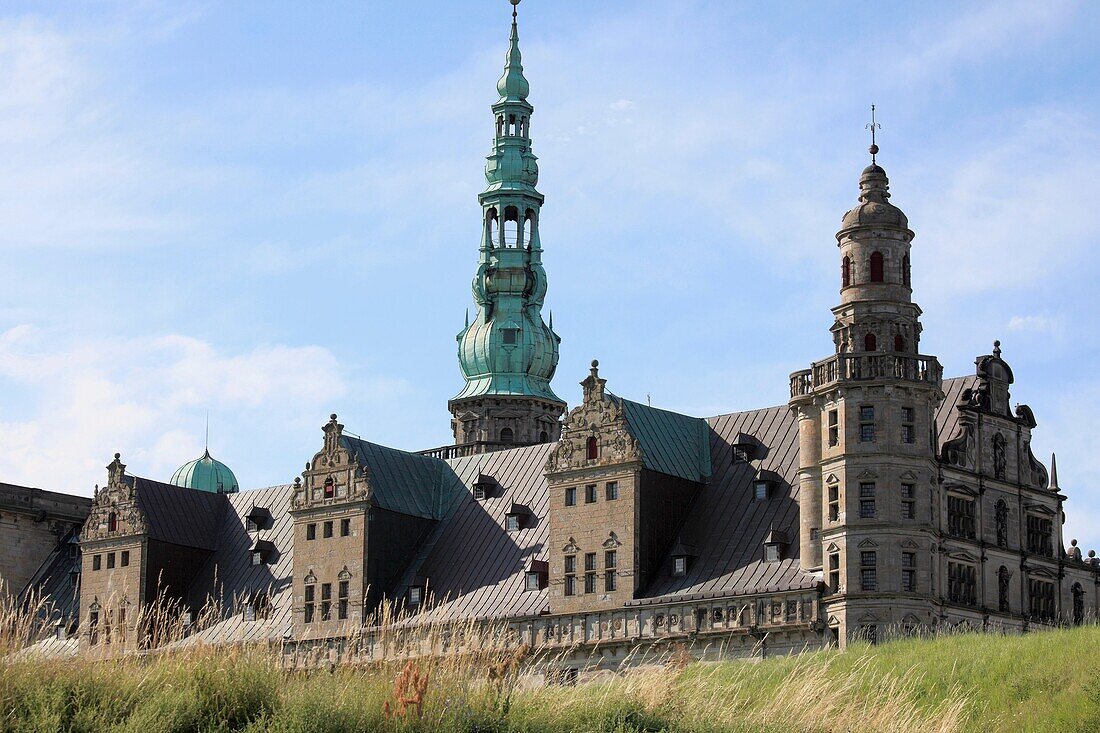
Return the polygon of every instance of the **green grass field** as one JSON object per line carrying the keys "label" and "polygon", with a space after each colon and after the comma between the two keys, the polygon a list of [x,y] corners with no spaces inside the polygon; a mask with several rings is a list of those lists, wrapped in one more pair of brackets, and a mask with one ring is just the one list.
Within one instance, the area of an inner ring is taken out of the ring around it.
{"label": "green grass field", "polygon": [[870,731],[1042,731],[1100,731],[1100,628],[1090,627],[1010,637],[972,634],[858,647],[844,653],[820,652],[762,662],[692,663],[674,667],[654,667],[571,687],[529,687],[510,661],[422,660],[416,670],[426,675],[419,715],[413,702],[402,716],[398,697],[415,697],[415,680],[395,694],[400,665],[290,673],[279,670],[274,652],[264,649],[205,649],[139,660],[11,661],[0,664],[0,731],[132,731],[143,733],[166,731]]}

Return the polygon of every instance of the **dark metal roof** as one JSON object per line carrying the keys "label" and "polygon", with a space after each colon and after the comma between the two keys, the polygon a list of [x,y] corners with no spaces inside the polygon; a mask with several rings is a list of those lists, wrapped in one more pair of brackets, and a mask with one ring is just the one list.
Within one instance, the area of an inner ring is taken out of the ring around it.
{"label": "dark metal roof", "polygon": [[937,450],[948,440],[954,437],[959,425],[959,413],[956,406],[964,389],[977,387],[979,377],[972,375],[968,376],[944,379],[942,385],[942,389],[945,394],[945,398],[937,410],[935,418],[937,441]]}
{"label": "dark metal roof", "polygon": [[215,550],[218,546],[218,532],[227,503],[225,495],[167,484],[136,476],[125,476],[135,484],[137,501],[148,522],[150,539],[187,547],[209,550]]}
{"label": "dark metal roof", "polygon": [[355,455],[361,465],[367,468],[373,493],[373,503],[382,508],[404,514],[438,520],[444,513],[460,488],[444,462],[438,459],[390,448],[346,435],[340,436],[341,444]]}

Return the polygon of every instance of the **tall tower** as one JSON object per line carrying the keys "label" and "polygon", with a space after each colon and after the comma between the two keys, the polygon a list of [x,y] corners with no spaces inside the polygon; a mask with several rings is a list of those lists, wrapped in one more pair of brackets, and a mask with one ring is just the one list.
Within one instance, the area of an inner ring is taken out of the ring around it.
{"label": "tall tower", "polygon": [[[547,289],[539,232],[539,216],[544,197],[535,189],[538,177],[537,160],[531,149],[530,122],[533,108],[527,100],[530,85],[523,76],[515,7],[504,73],[497,84],[499,99],[492,107],[495,120],[495,139],[485,169],[488,186],[479,197],[483,213],[483,229],[478,267],[472,286],[477,316],[457,335],[459,363],[466,381],[464,389],[449,402],[455,443],[463,454],[482,452],[502,447],[558,440],[565,404],[549,386],[558,362],[560,337],[543,320],[541,311]],[[521,0],[510,0],[514,7]]]}
{"label": "tall tower", "polygon": [[821,572],[828,587],[825,599],[830,627],[842,644],[856,633],[874,638],[881,629],[933,624],[936,473],[933,412],[943,398],[941,388],[942,370],[936,358],[919,354],[921,308],[911,300],[910,263],[912,233],[904,212],[889,202],[888,178],[876,159],[878,148],[872,137],[872,163],[861,172],[859,204],[844,215],[837,237],[841,268],[840,304],[832,309],[835,354],[791,376],[791,408],[797,412],[800,432],[800,556],[804,570]]}

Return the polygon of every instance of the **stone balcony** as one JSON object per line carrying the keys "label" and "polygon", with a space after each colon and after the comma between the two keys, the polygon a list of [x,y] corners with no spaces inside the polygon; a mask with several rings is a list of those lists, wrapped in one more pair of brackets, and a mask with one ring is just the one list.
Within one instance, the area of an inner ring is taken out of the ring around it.
{"label": "stone balcony", "polygon": [[838,354],[813,364],[812,368],[792,373],[790,377],[791,399],[809,395],[819,388],[839,383],[875,380],[900,380],[921,382],[938,386],[942,383],[942,368],[937,359],[932,356],[872,352],[862,353]]}

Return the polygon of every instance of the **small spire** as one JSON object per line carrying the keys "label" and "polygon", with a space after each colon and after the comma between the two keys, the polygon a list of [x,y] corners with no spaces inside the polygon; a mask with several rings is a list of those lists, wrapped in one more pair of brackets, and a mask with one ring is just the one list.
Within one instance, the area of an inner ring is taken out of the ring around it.
{"label": "small spire", "polygon": [[469,319],[469,308],[467,307],[465,311],[465,328],[467,328],[468,329],[470,324]]}
{"label": "small spire", "polygon": [[552,332],[553,330],[553,313],[552,308],[549,312],[549,328]]}
{"label": "small spire", "polygon": [[1050,479],[1050,484],[1049,488],[1054,491],[1059,491],[1057,472],[1056,455],[1052,452]]}
{"label": "small spire", "polygon": [[209,457],[209,408],[206,412],[205,431],[205,449],[206,457]]}
{"label": "small spire", "polygon": [[879,150],[876,141],[876,130],[881,129],[881,125],[876,122],[875,112],[876,108],[873,103],[871,106],[871,122],[866,125],[865,128],[871,130],[871,143],[869,150],[872,156],[872,165],[876,164],[876,157]]}
{"label": "small spire", "polygon": [[505,72],[498,82],[497,89],[502,99],[516,100],[520,101],[525,100],[529,92],[529,83],[524,77],[518,36],[517,9],[520,0],[509,0],[513,6],[513,19],[511,30],[509,49],[506,56]]}

